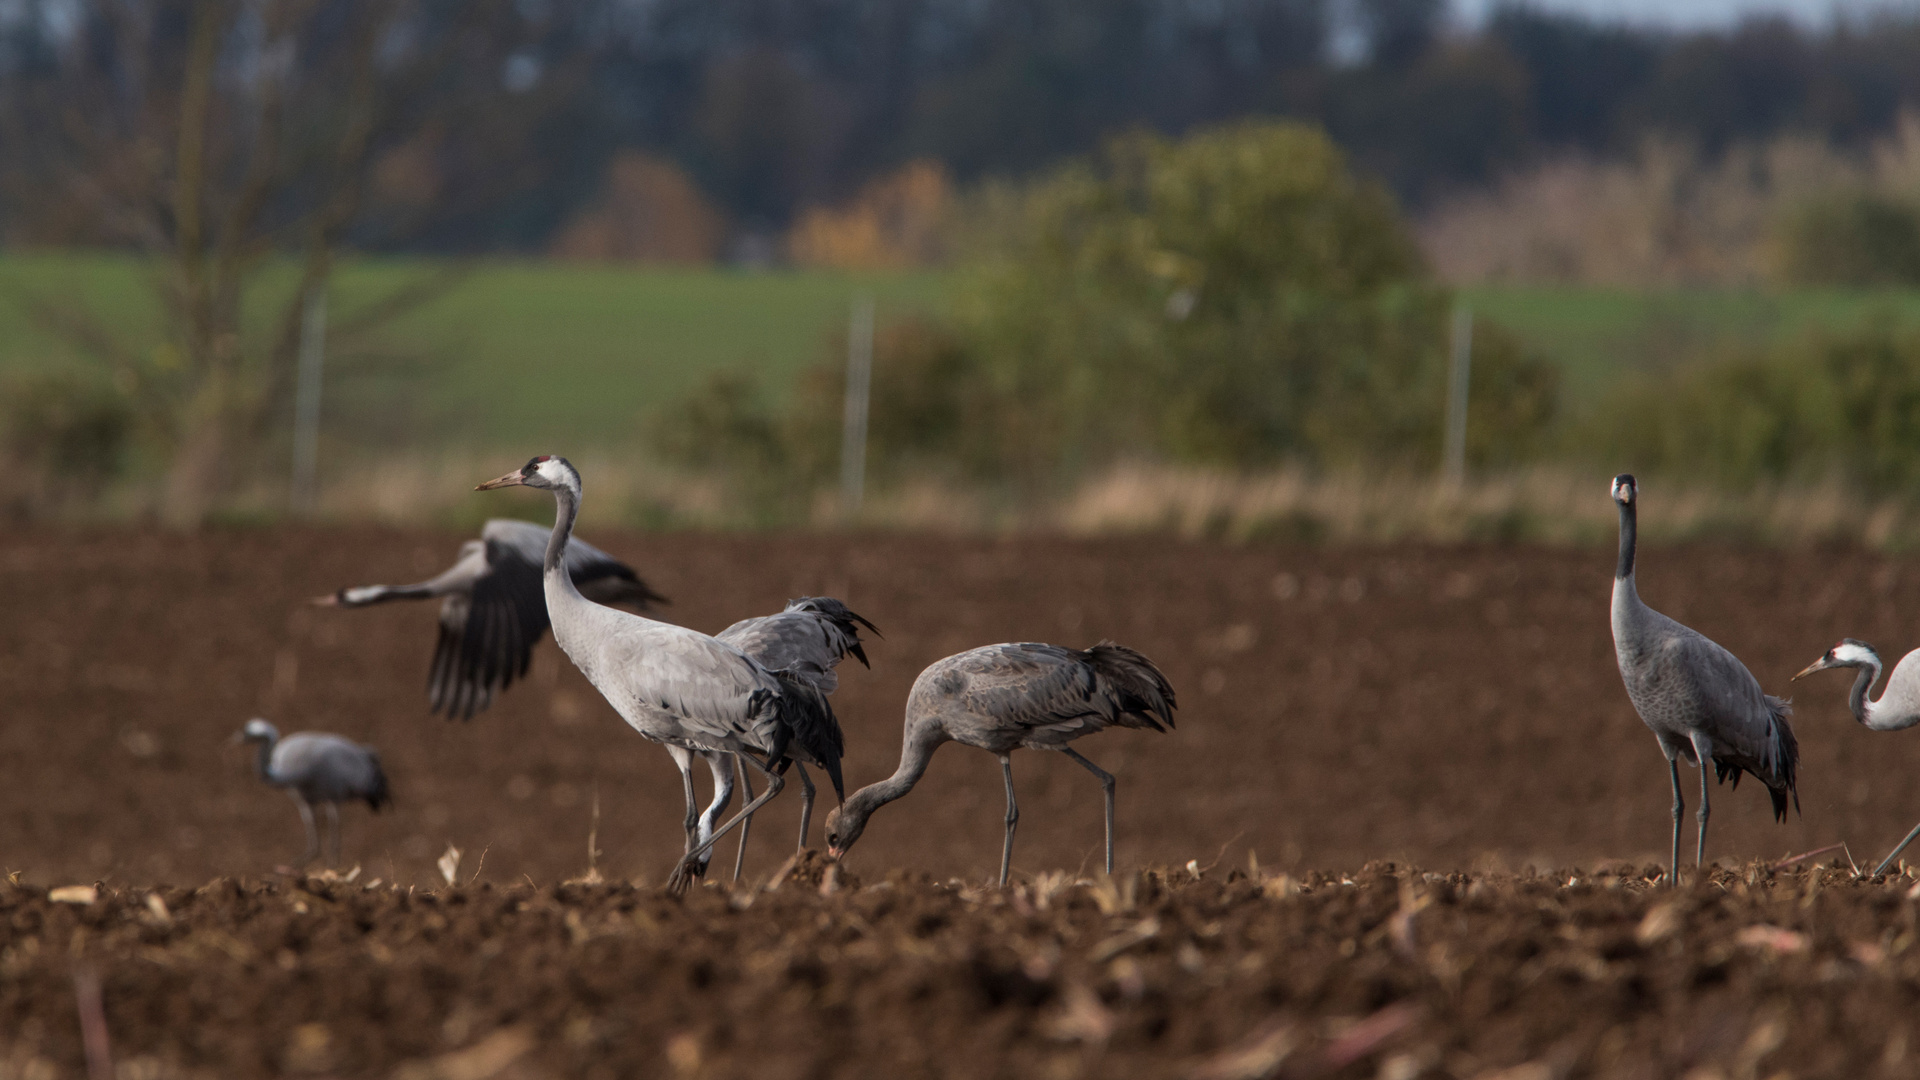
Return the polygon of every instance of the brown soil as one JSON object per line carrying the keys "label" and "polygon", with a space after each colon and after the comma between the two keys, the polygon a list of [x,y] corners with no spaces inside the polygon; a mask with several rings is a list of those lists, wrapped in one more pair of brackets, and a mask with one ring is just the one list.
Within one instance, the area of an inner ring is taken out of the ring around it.
{"label": "brown soil", "polygon": [[[1063,887],[1061,878],[1099,865],[1099,787],[1070,760],[1017,754],[1022,816],[1012,895],[979,886],[998,864],[1003,797],[992,757],[948,746],[912,796],[879,812],[827,898],[810,863],[771,893],[708,886],[680,905],[655,891],[679,849],[679,781],[664,753],[629,732],[548,643],[529,682],[465,725],[427,717],[422,689],[433,621],[425,606],[341,613],[299,602],[349,582],[416,580],[444,566],[459,536],[344,529],[0,534],[1,861],[24,883],[0,895],[0,1075],[82,1075],[73,973],[96,970],[122,1075],[386,1074],[417,1058],[428,1075],[1335,1075],[1465,1075],[1535,1061],[1525,1076],[1726,1074],[1899,1075],[1920,971],[1908,888],[1767,872],[1755,863],[1845,840],[1858,858],[1877,857],[1920,818],[1920,739],[1866,732],[1846,717],[1840,674],[1800,688],[1804,817],[1774,825],[1758,788],[1716,789],[1709,852],[1724,868],[1656,918],[1642,871],[1665,858],[1668,793],[1663,760],[1620,689],[1605,628],[1611,552],[1409,547],[1336,551],[1128,541],[590,535],[676,599],[671,617],[709,631],[803,593],[838,594],[882,628],[871,672],[846,668],[836,704],[848,733],[851,787],[891,772],[906,687],[927,662],[997,640],[1124,641],[1159,661],[1182,695],[1178,732],[1102,734],[1079,748],[1119,777],[1120,885]],[[1733,648],[1772,691],[1844,633],[1898,653],[1913,645],[1896,613],[1920,601],[1917,567],[1880,554],[1754,552],[1700,547],[1642,553],[1647,600]],[[291,730],[334,730],[379,746],[397,794],[392,813],[346,812],[351,886],[274,875],[301,846],[296,815],[224,740],[256,712]],[[784,795],[755,828],[747,875],[763,883],[791,852],[797,799]],[[44,888],[107,882],[92,906],[48,902]],[[553,885],[586,872],[595,804],[603,886]],[[441,889],[435,861],[450,844],[463,850],[459,889]],[[1375,859],[1474,875],[1441,878],[1360,867]],[[1258,878],[1226,881],[1256,857]]]}

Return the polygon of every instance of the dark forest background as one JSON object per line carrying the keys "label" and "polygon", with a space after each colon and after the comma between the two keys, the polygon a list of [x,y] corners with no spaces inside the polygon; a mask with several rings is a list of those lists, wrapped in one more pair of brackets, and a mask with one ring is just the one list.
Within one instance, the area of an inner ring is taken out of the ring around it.
{"label": "dark forest background", "polygon": [[[1413,211],[1556,155],[1624,156],[1651,137],[1678,139],[1704,153],[1788,133],[1816,136],[1839,148],[1869,146],[1920,101],[1920,15],[1885,13],[1814,29],[1771,18],[1709,32],[1665,32],[1507,6],[1470,34],[1453,28],[1442,0],[779,0],[521,0],[515,3],[376,5],[363,0],[315,0],[317,26],[332,9],[341,32],[381,8],[376,60],[443,47],[449,53],[426,75],[414,120],[376,132],[367,213],[355,215],[350,242],[363,249],[453,253],[539,250],[607,185],[610,165],[633,150],[676,164],[719,211],[731,256],[751,256],[809,206],[837,204],[912,160],[935,160],[958,182],[1023,175],[1135,127],[1171,134],[1249,114],[1303,119],[1323,126],[1362,172],[1382,178]],[[130,27],[125,5],[85,0],[17,0],[0,6],[0,152],[9,184],[0,196],[0,235],[17,243],[119,243],[113,224],[56,177],[77,109],[108,107],[76,96],[75,85],[138,86],[147,67],[188,51],[196,3],[158,0]],[[245,79],[275,59],[267,33],[246,33],[246,5],[234,5],[233,31],[220,45],[222,78]]]}

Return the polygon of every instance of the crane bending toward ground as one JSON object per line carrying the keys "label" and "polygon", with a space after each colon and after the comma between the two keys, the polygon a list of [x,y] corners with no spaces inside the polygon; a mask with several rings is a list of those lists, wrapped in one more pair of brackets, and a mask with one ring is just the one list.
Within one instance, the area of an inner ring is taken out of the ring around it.
{"label": "crane bending toward ground", "polygon": [[735,754],[765,775],[769,787],[731,820],[690,846],[669,877],[669,888],[681,892],[701,870],[712,844],[782,789],[780,770],[789,759],[821,767],[844,798],[840,766],[844,738],[825,696],[808,683],[784,671],[770,671],[736,647],[699,632],[611,608],[585,599],[563,566],[582,495],[581,476],[564,458],[542,455],[516,471],[479,485],[477,491],[524,485],[553,492],[557,515],[543,558],[542,583],[556,642],[616,711],[640,734],[673,750],[704,754]]}
{"label": "crane bending toward ground", "polygon": [[307,848],[300,864],[306,865],[322,853],[313,807],[317,804],[324,808],[330,825],[333,864],[340,863],[340,827],[338,803],[364,799],[375,813],[391,801],[388,782],[375,749],[332,734],[305,731],[282,737],[275,726],[262,718],[251,719],[233,740],[257,745],[256,772],[269,785],[286,789],[294,800],[306,830]]}
{"label": "crane bending toward ground", "polygon": [[1637,487],[1631,474],[1616,476],[1610,492],[1619,509],[1620,543],[1611,607],[1611,623],[1620,673],[1633,706],[1656,737],[1668,761],[1673,794],[1670,884],[1677,884],[1683,801],[1677,762],[1683,758],[1702,771],[1695,866],[1701,866],[1710,811],[1707,765],[1710,760],[1721,783],[1731,774],[1736,790],[1742,772],[1750,773],[1768,787],[1776,820],[1784,821],[1789,795],[1798,810],[1796,782],[1797,744],[1787,718],[1790,711],[1787,701],[1765,694],[1747,668],[1728,651],[1702,635],[1649,608],[1638,595],[1635,576],[1637,533]]}
{"label": "crane bending toward ground", "polygon": [[1010,752],[1017,748],[1059,750],[1094,774],[1102,785],[1105,805],[1106,871],[1113,869],[1115,779],[1067,745],[1073,740],[1115,726],[1166,731],[1174,727],[1175,693],[1163,675],[1146,657],[1127,647],[1104,641],[1085,652],[1041,643],[1008,643],[977,648],[936,662],[917,677],[907,704],[900,764],[891,778],[859,789],[827,816],[829,856],[841,858],[860,837],[873,811],[907,794],[924,774],[933,753],[949,740],[995,753],[1002,767],[1008,801],[999,882],[1006,885],[1018,813],[1011,773]]}
{"label": "crane bending toward ground", "polygon": [[[1847,638],[1839,642],[1823,656],[1796,674],[1794,680],[1822,670],[1851,667],[1860,669],[1849,693],[1849,709],[1860,724],[1874,731],[1896,731],[1920,724],[1920,649],[1909,652],[1895,666],[1878,700],[1869,699],[1868,694],[1881,675],[1883,664],[1876,650],[1865,642]],[[1920,834],[1920,825],[1916,825],[1872,872],[1878,877]]]}
{"label": "crane bending toward ground", "polygon": [[[549,530],[531,522],[495,518],[484,525],[480,539],[464,542],[455,565],[428,581],[402,586],[375,585],[346,587],[314,603],[355,609],[396,600],[440,598],[439,637],[429,674],[428,693],[431,711],[466,720],[489,707],[495,696],[527,672],[533,649],[550,625],[540,577]],[[623,562],[577,539],[568,546],[567,563],[575,586],[590,599],[603,604],[630,604],[643,611],[666,601]]]}
{"label": "crane bending toward ground", "polygon": [[[717,640],[733,645],[769,670],[782,670],[809,684],[825,696],[837,690],[837,665],[850,654],[870,669],[859,632],[862,627],[880,637],[880,633],[870,621],[848,609],[842,601],[829,597],[803,597],[790,601],[780,613],[738,621],[715,636]],[[806,849],[816,789],[804,766],[795,764],[803,787],[799,848]],[[731,785],[716,783],[715,801],[699,822],[708,833],[731,797]],[[737,882],[741,872],[751,820],[743,821],[733,876]],[[743,771],[740,777],[748,801],[754,797],[748,775]]]}

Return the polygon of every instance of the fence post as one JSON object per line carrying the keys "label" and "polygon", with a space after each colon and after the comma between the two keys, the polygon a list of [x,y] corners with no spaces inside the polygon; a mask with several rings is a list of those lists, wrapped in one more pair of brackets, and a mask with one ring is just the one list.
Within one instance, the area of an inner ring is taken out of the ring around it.
{"label": "fence post", "polygon": [[874,332],[874,302],[870,293],[857,293],[853,302],[849,329],[841,469],[843,502],[849,517],[859,514],[863,498]]}
{"label": "fence post", "polygon": [[1451,359],[1443,461],[1443,477],[1450,486],[1458,487],[1464,483],[1466,467],[1466,438],[1472,343],[1472,314],[1469,306],[1462,302],[1453,309],[1451,332]]}
{"label": "fence post", "polygon": [[305,296],[297,370],[293,444],[292,509],[299,516],[311,516],[317,504],[317,456],[326,327],[326,299],[324,283],[316,283]]}

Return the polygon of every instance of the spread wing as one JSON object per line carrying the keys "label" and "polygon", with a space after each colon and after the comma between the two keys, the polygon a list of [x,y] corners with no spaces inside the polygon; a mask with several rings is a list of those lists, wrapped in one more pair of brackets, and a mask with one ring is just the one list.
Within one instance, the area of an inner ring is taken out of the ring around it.
{"label": "spread wing", "polygon": [[430,668],[428,691],[431,709],[452,718],[467,719],[490,706],[495,695],[527,672],[533,648],[549,625],[539,561],[528,561],[519,547],[496,538],[484,540],[487,571],[474,580],[469,592],[448,594],[442,605],[437,648]]}
{"label": "spread wing", "polygon": [[[598,603],[626,605],[644,612],[669,601],[640,578],[630,566],[577,537],[568,542],[566,563],[575,584],[585,597]],[[497,543],[510,550],[522,560],[538,568],[543,566],[546,547],[551,534],[550,527],[515,519],[491,519],[483,526],[482,539],[490,544]]]}
{"label": "spread wing", "polygon": [[[438,642],[429,673],[428,690],[431,709],[452,718],[467,719],[489,707],[496,696],[529,670],[532,651],[550,625],[541,577],[549,530],[531,522],[494,518],[483,529],[477,557],[463,558],[460,567],[477,567],[462,574],[461,588],[446,593],[442,604]],[[643,608],[666,599],[651,589],[624,563],[577,538],[568,543],[567,566],[582,594],[601,603],[626,603]]]}

